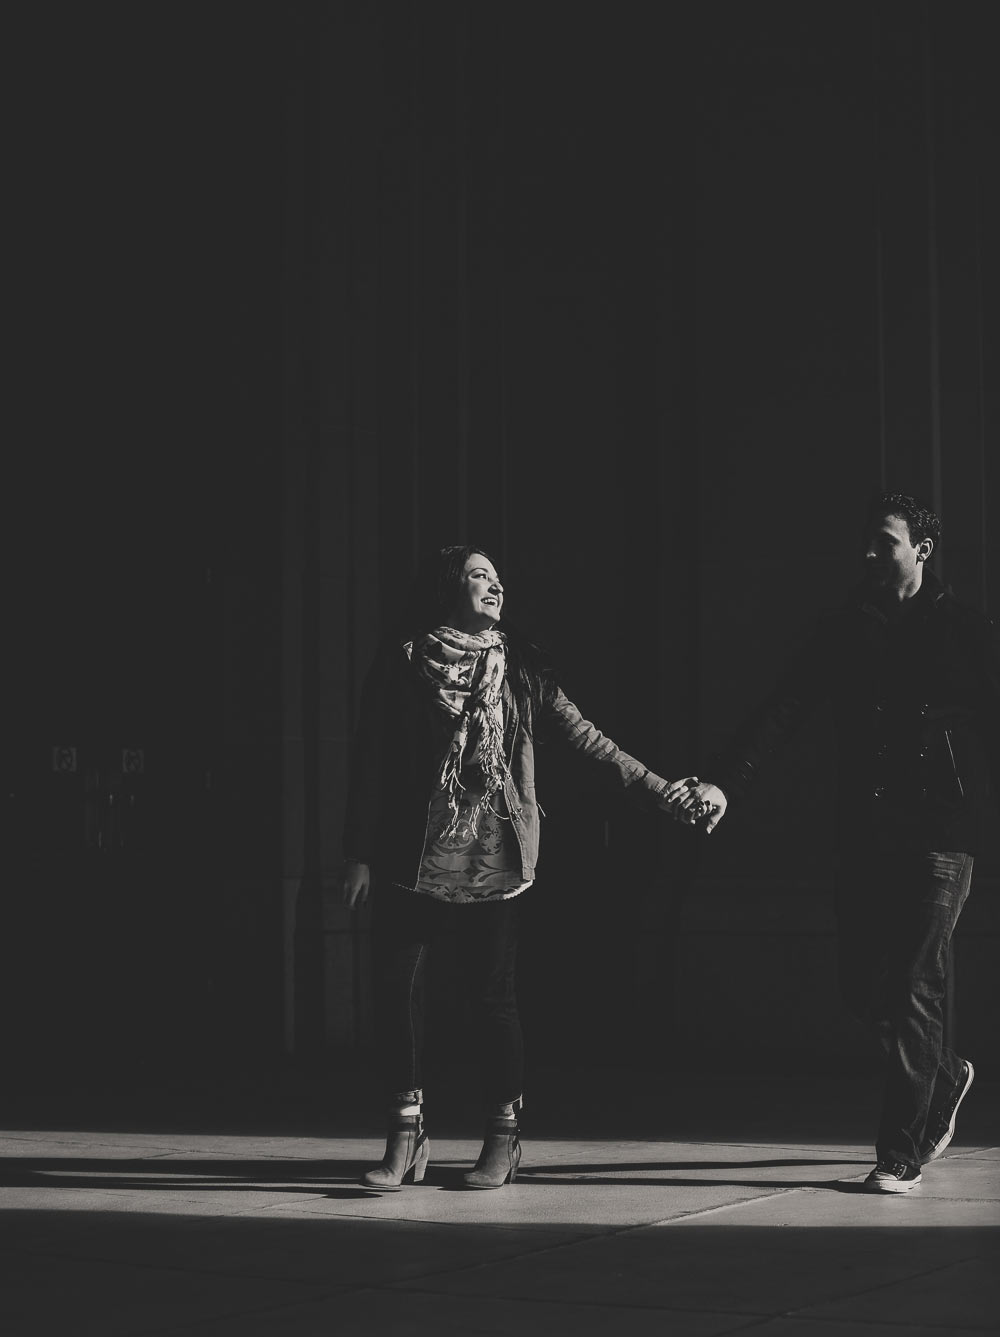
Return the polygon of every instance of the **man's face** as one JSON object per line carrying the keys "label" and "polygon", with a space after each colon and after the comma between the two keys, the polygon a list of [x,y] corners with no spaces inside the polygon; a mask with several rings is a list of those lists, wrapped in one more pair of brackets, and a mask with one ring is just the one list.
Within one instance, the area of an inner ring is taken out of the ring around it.
{"label": "man's face", "polygon": [[865,537],[865,560],[866,578],[873,591],[903,595],[914,592],[921,583],[923,553],[926,543],[916,546],[912,543],[907,522],[902,517],[891,515],[871,519]]}

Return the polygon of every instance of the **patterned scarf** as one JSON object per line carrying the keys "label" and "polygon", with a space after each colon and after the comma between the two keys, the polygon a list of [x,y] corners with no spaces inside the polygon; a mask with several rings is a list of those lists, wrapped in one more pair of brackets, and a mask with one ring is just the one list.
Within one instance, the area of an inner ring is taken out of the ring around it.
{"label": "patterned scarf", "polygon": [[484,795],[476,802],[468,819],[473,833],[477,833],[479,818],[491,805],[492,796],[510,777],[503,753],[502,692],[506,666],[506,647],[504,633],[493,630],[467,634],[448,627],[440,627],[413,642],[413,662],[420,676],[434,687],[437,708],[456,720],[455,730],[442,763],[438,783],[447,796],[452,817],[444,836],[455,835],[460,808],[459,791],[464,789],[461,779],[462,763],[478,761],[484,781]]}

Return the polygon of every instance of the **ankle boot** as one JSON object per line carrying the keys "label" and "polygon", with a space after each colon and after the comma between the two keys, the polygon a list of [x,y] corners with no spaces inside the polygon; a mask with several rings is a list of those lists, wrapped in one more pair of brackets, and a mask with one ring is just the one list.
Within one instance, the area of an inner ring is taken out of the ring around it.
{"label": "ankle boot", "polygon": [[517,1116],[523,1103],[520,1099],[497,1108],[488,1116],[483,1146],[475,1168],[463,1176],[465,1186],[477,1189],[491,1189],[515,1182],[521,1157]]}
{"label": "ankle boot", "polygon": [[[415,1185],[423,1181],[429,1156],[430,1145],[423,1124],[422,1092],[418,1090],[399,1094],[394,1099],[390,1111],[386,1148],[382,1163],[365,1173],[361,1181],[364,1186],[391,1191],[398,1190],[409,1177]],[[419,1106],[417,1113],[402,1113],[402,1108]]]}

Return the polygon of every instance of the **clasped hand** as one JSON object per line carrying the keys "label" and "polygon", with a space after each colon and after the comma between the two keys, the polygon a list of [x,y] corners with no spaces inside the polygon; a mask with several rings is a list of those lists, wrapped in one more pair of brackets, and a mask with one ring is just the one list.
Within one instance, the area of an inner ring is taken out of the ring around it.
{"label": "clasped hand", "polygon": [[705,819],[704,829],[708,834],[718,825],[725,813],[727,806],[727,797],[719,787],[709,782],[700,782],[697,777],[688,777],[671,783],[665,792],[668,810],[675,819],[687,825],[694,825]]}

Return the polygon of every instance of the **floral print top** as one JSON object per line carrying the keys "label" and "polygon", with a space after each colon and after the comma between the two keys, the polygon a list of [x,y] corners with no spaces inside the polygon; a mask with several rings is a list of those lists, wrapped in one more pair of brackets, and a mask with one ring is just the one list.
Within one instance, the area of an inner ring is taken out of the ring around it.
{"label": "floral print top", "polygon": [[453,835],[445,835],[452,816],[445,793],[437,788],[431,798],[428,813],[428,835],[414,890],[448,902],[472,903],[512,898],[532,884],[523,878],[520,849],[513,831],[502,791],[497,791],[474,829],[469,819],[483,793],[482,777],[478,766],[469,766],[463,773],[464,791],[461,799],[457,829]]}

